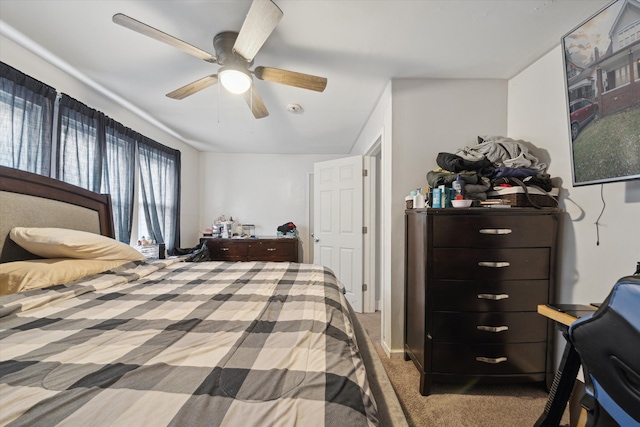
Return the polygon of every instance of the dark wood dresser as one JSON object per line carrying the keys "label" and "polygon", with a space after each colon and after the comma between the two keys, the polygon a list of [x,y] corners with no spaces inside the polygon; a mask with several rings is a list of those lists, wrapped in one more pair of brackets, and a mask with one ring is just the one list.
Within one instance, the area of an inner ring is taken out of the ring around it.
{"label": "dark wood dresser", "polygon": [[255,238],[237,239],[204,237],[200,239],[200,243],[206,242],[210,253],[211,259],[215,261],[278,261],[299,262],[299,245],[300,243],[298,238]]}
{"label": "dark wood dresser", "polygon": [[546,381],[549,388],[553,377],[553,324],[537,313],[537,305],[554,302],[556,245],[559,214],[557,209],[505,208],[430,209],[409,209],[405,213],[405,358],[412,360],[420,372],[420,391],[422,395],[430,394],[432,382],[511,382]]}

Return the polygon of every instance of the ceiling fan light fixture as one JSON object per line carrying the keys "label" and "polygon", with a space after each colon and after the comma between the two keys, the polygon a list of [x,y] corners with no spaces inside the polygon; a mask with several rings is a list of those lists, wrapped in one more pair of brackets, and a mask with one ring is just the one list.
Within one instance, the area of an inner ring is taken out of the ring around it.
{"label": "ceiling fan light fixture", "polygon": [[252,79],[247,70],[229,67],[222,67],[218,73],[219,80],[223,87],[230,92],[236,94],[241,94],[246,92],[252,85]]}

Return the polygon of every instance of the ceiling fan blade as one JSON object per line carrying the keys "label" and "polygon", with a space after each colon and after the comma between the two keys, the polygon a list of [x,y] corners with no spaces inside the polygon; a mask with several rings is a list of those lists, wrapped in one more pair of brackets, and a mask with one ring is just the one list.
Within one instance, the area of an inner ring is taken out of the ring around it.
{"label": "ceiling fan blade", "polygon": [[315,91],[319,92],[323,92],[327,84],[327,80],[326,78],[295,72],[275,68],[258,66],[253,72],[257,78],[263,80]]}
{"label": "ceiling fan blade", "polygon": [[180,100],[185,98],[208,87],[213,85],[218,82],[218,78],[216,74],[214,74],[200,79],[184,86],[169,93],[165,95],[170,98]]}
{"label": "ceiling fan blade", "polygon": [[243,95],[245,100],[251,109],[253,114],[256,119],[267,117],[269,113],[259,93],[254,85],[252,85],[250,90],[247,90]]}
{"label": "ceiling fan blade", "polygon": [[113,22],[126,28],[130,29],[148,37],[152,38],[179,49],[191,55],[208,62],[215,63],[216,61],[216,57],[209,53],[170,35],[121,13],[117,13],[112,18]]}
{"label": "ceiling fan blade", "polygon": [[251,62],[259,50],[273,31],[284,14],[271,0],[254,0],[240,30],[234,46],[234,51],[241,56],[248,62]]}

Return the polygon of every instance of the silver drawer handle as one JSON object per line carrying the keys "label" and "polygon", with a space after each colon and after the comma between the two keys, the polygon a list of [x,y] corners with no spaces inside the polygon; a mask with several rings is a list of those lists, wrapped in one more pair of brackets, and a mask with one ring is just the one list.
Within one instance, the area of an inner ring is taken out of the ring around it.
{"label": "silver drawer handle", "polygon": [[481,229],[478,231],[482,234],[498,235],[502,235],[511,234],[513,230],[509,229]]}
{"label": "silver drawer handle", "polygon": [[506,331],[509,329],[508,326],[499,326],[497,327],[493,326],[489,326],[479,325],[478,324],[477,329],[483,331],[498,333],[499,332]]}
{"label": "silver drawer handle", "polygon": [[498,300],[508,299],[509,298],[509,294],[478,294],[477,297],[479,299]]}
{"label": "silver drawer handle", "polygon": [[492,364],[497,364],[508,361],[506,357],[488,358],[490,357],[476,357],[476,360],[480,362]]}
{"label": "silver drawer handle", "polygon": [[478,262],[478,265],[482,267],[501,268],[510,266],[510,262]]}
{"label": "silver drawer handle", "polygon": [[267,248],[267,251],[276,251],[276,248]]}
{"label": "silver drawer handle", "polygon": [[223,247],[219,249],[222,251],[227,251],[230,249],[227,247]]}

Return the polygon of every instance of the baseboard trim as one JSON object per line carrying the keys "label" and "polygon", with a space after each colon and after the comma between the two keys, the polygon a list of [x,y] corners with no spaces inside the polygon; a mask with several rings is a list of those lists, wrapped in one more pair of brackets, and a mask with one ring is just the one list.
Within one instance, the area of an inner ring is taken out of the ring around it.
{"label": "baseboard trim", "polygon": [[385,341],[381,341],[381,346],[383,350],[387,357],[391,359],[399,359],[404,358],[404,350],[400,349],[396,349],[392,350],[390,349]]}

